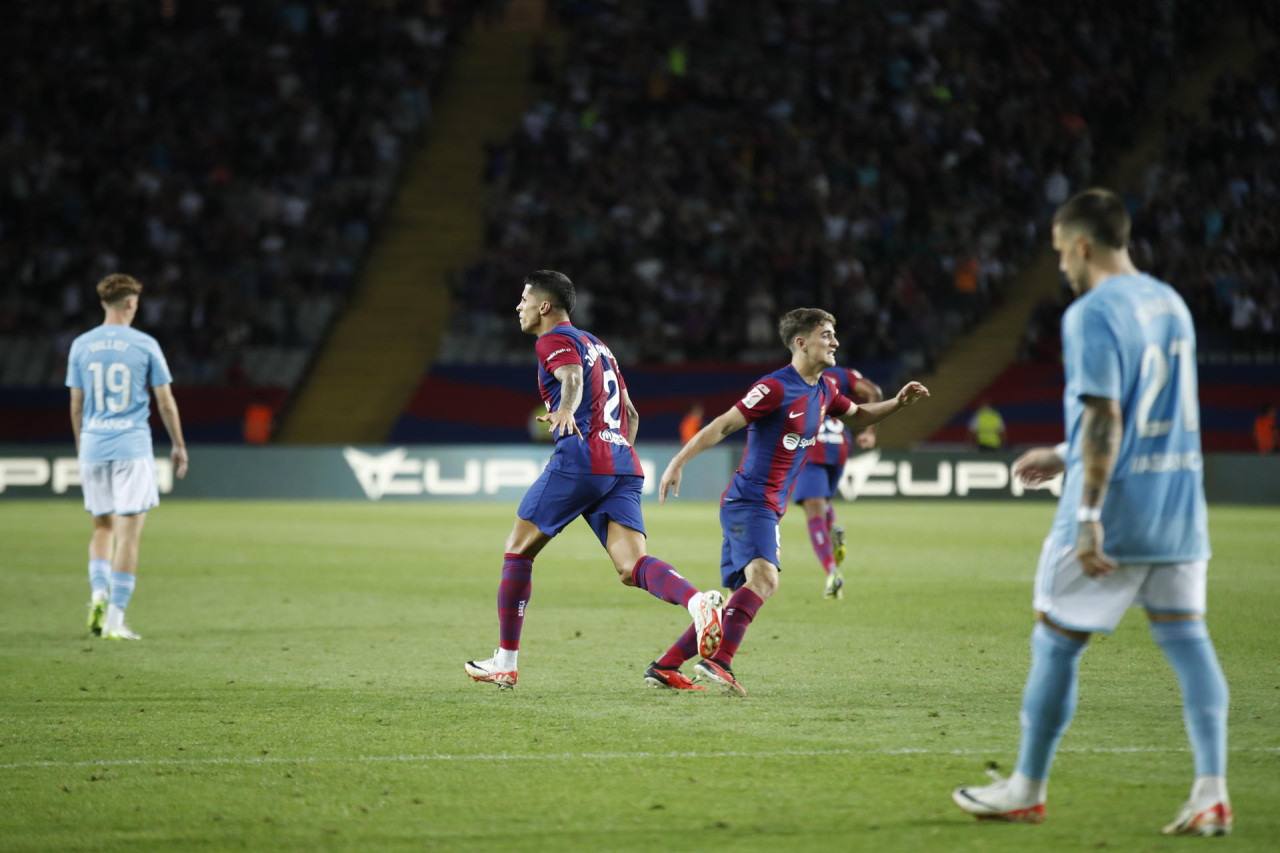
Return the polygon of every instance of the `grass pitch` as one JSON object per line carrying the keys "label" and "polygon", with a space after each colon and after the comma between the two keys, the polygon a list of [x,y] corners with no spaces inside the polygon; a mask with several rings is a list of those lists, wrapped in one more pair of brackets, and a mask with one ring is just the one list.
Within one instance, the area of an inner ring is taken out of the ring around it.
{"label": "grass pitch", "polygon": [[[578,521],[537,559],[516,690],[506,693],[464,677],[463,660],[488,656],[496,641],[495,592],[512,506],[169,502],[149,517],[130,620],[143,642],[104,642],[85,635],[87,517],[74,501],[0,504],[0,850],[157,849],[544,850],[1173,850],[1200,844],[1237,850],[1274,850],[1280,835],[1280,681],[1276,651],[1280,588],[1276,509],[1212,507],[1211,627],[1232,689],[1230,779],[1238,823],[1234,836],[1214,843],[1164,838],[1157,833],[1185,798],[1192,774],[1174,678],[1135,612],[1112,638],[1098,638],[1083,659],[1080,708],[1055,765],[1047,824],[1037,827],[977,823],[950,804],[952,786],[980,781],[987,760],[1010,770],[1016,751],[1019,696],[1027,665],[1032,572],[1052,510],[1048,504],[862,502],[837,508],[852,541],[845,600],[827,602],[800,512],[785,518],[783,583],[750,630],[733,667],[750,696],[650,690],[641,674],[688,623],[683,611],[618,584],[606,556]],[[651,549],[703,588],[718,582],[719,532],[714,505],[679,503],[647,510]]]}

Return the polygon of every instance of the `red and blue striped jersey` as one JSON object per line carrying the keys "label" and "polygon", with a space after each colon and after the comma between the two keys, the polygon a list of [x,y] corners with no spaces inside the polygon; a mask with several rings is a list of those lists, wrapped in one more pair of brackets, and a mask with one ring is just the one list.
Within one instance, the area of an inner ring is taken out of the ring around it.
{"label": "red and blue striped jersey", "polygon": [[[848,459],[853,433],[840,421],[832,417],[826,417],[817,435],[817,442],[810,451],[809,463],[837,466],[843,466]],[[860,372],[852,368],[833,367],[823,371],[823,381],[830,383],[836,392],[852,400],[856,394],[854,387],[863,376]]]}
{"label": "red and blue striped jersey", "polygon": [[823,378],[815,385],[809,385],[790,364],[757,381],[746,395],[735,405],[748,421],[747,442],[740,464],[722,498],[722,504],[735,501],[750,501],[763,503],[781,517],[785,512],[796,477],[805,463],[823,419],[829,414],[839,416],[850,412],[856,405]]}
{"label": "red and blue striped jersey", "polygon": [[582,399],[575,413],[575,419],[583,440],[572,434],[558,436],[548,469],[576,473],[643,476],[641,465],[627,437],[629,430],[628,416],[621,396],[626,387],[619,367],[611,351],[597,337],[566,322],[538,337],[536,344],[539,366],[539,390],[549,412],[558,409],[561,395],[561,382],[554,377],[555,370],[564,365],[579,364],[583,369],[584,388]]}

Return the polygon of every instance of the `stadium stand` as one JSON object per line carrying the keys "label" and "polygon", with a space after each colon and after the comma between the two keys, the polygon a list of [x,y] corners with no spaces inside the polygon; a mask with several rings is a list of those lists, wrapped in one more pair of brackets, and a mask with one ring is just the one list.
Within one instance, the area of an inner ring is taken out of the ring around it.
{"label": "stadium stand", "polygon": [[158,337],[170,361],[189,439],[236,441],[246,400],[256,396],[279,406],[298,383],[335,313],[345,304],[373,233],[397,185],[405,153],[418,145],[430,126],[432,95],[442,83],[453,45],[472,12],[464,0],[386,3],[340,2],[321,4],[273,0],[257,3],[20,2],[6,7],[0,54],[0,245],[0,400],[23,417],[4,418],[0,440],[69,438],[63,382],[66,351],[74,335],[102,321],[91,287],[106,273],[127,270],[147,286],[136,326]]}
{"label": "stadium stand", "polygon": [[929,366],[956,332],[972,325],[1024,262],[1054,204],[1091,179],[1097,163],[1128,143],[1144,106],[1167,84],[1179,56],[1205,32],[1204,5],[1189,2],[1081,3],[1070,6],[908,2],[889,5],[852,2],[673,3],[648,0],[623,4],[562,2],[561,17],[570,30],[567,60],[508,139],[490,145],[488,175],[495,189],[487,212],[486,251],[455,281],[456,309],[441,352],[441,362],[524,361],[529,348],[511,322],[512,282],[534,265],[569,270],[588,292],[576,317],[607,340],[625,363],[713,359],[747,361],[777,358],[771,317],[798,304],[823,304],[837,313],[846,356],[855,362],[896,358],[910,371]]}
{"label": "stadium stand", "polygon": [[[1162,159],[1144,170],[1140,187],[1126,197],[1135,220],[1132,251],[1137,264],[1173,285],[1185,297],[1196,321],[1199,346],[1203,444],[1206,450],[1253,450],[1252,423],[1260,406],[1280,399],[1280,195],[1280,45],[1265,50],[1248,75],[1225,75],[1215,80],[1204,121],[1179,112],[1169,120]],[[1057,299],[1041,303],[1028,322],[1020,353],[1022,363],[1012,365],[930,440],[937,442],[963,441],[964,427],[978,399],[988,398],[1004,415],[1013,444],[1061,440],[1062,375],[1059,324],[1071,296],[1064,290]]]}

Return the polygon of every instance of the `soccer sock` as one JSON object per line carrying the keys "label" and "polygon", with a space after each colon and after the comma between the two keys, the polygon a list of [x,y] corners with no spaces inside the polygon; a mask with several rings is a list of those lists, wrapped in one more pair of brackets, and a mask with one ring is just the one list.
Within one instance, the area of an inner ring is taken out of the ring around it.
{"label": "soccer sock", "polygon": [[1043,783],[1047,780],[1056,749],[1074,714],[1078,695],[1077,686],[1078,664],[1087,644],[1062,635],[1038,622],[1033,629],[1031,641],[1031,664],[1023,696],[1021,715],[1022,734],[1017,765],[1017,771],[1031,780]]}
{"label": "soccer sock", "polygon": [[725,607],[723,619],[723,636],[719,648],[712,659],[725,666],[730,666],[733,658],[749,625],[755,617],[764,600],[747,587],[741,587],[733,593]]}
{"label": "soccer sock", "polygon": [[809,533],[813,548],[825,572],[829,575],[836,567],[836,562],[834,557],[829,527],[826,518],[816,517],[808,520]]}
{"label": "soccer sock", "polygon": [[122,611],[126,609],[136,586],[136,575],[112,571],[110,575],[110,583],[109,604],[118,608]]}
{"label": "soccer sock", "polygon": [[504,561],[497,599],[500,631],[500,649],[518,651],[526,607],[531,595],[532,558],[516,554],[506,553],[504,557]]}
{"label": "soccer sock", "polygon": [[837,522],[834,507],[829,501],[825,517],[828,530],[830,530],[835,527]]}
{"label": "soccer sock", "polygon": [[693,625],[690,625],[673,646],[657,660],[657,665],[665,667],[679,667],[687,660],[694,657],[698,654],[698,648],[696,631]]}
{"label": "soccer sock", "polygon": [[655,557],[645,556],[638,561],[633,569],[633,579],[637,587],[666,602],[687,606],[690,599],[697,593],[697,589],[684,578],[669,564]]}
{"label": "soccer sock", "polygon": [[1228,687],[1204,620],[1188,620],[1173,622],[1153,622],[1150,626],[1151,633],[1177,675],[1184,701],[1184,720],[1192,749],[1197,777],[1223,777],[1226,771],[1227,745]]}
{"label": "soccer sock", "polygon": [[93,601],[105,601],[108,596],[110,585],[111,561],[103,559],[90,559],[88,565],[89,580],[91,587],[91,597]]}

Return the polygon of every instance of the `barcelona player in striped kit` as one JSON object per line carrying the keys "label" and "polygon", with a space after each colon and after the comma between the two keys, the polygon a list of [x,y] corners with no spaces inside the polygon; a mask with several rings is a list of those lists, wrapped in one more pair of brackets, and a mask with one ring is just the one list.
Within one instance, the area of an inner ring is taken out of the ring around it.
{"label": "barcelona player in striped kit", "polygon": [[[837,523],[832,501],[850,453],[851,441],[863,450],[875,447],[875,426],[870,426],[854,434],[839,419],[829,416],[823,420],[816,443],[810,450],[808,459],[797,478],[792,497],[805,511],[812,546],[826,575],[824,598],[837,599],[841,597],[844,580],[838,566],[846,558],[845,529]],[[823,380],[832,384],[835,391],[851,399],[858,397],[869,402],[878,402],[884,398],[880,387],[853,368],[832,367],[823,372]]]}
{"label": "barcelona player in striped kit", "polygon": [[[499,647],[490,659],[465,663],[465,670],[474,680],[513,689],[517,681],[517,653],[530,592],[533,560],[550,540],[580,515],[586,520],[611,558],[623,584],[638,587],[663,600],[689,610],[697,653],[710,656],[720,643],[723,597],[717,589],[701,593],[669,564],[647,554],[640,500],[644,475],[633,447],[639,420],[614,355],[597,337],[569,323],[576,296],[572,281],[558,271],[540,270],[525,276],[523,293],[517,308],[521,330],[537,336],[539,388],[549,414],[536,419],[547,424],[556,445],[548,466],[522,499],[513,530],[507,540],[498,595]],[[675,668],[659,668],[654,665],[645,678],[654,687],[689,689],[694,686]]]}
{"label": "barcelona player in striped kit", "polygon": [[[762,605],[777,589],[781,564],[780,519],[785,512],[793,488],[824,418],[832,415],[852,429],[863,429],[930,394],[922,384],[911,381],[890,400],[857,405],[823,379],[823,371],[834,366],[838,344],[832,315],[820,309],[800,308],[783,315],[778,329],[783,342],[792,352],[792,363],[758,380],[741,400],[702,429],[670,462],[659,485],[659,501],[665,503],[668,490],[678,497],[683,467],[690,459],[743,427],[748,427],[747,443],[739,466],[723,496],[720,513],[723,536],[721,574],[724,585],[733,591],[723,614],[723,636],[717,651],[694,666],[697,677],[719,684],[726,692],[746,695],[729,667],[747,629]],[[661,666],[678,666],[698,652],[696,635],[688,630],[657,662]]]}

